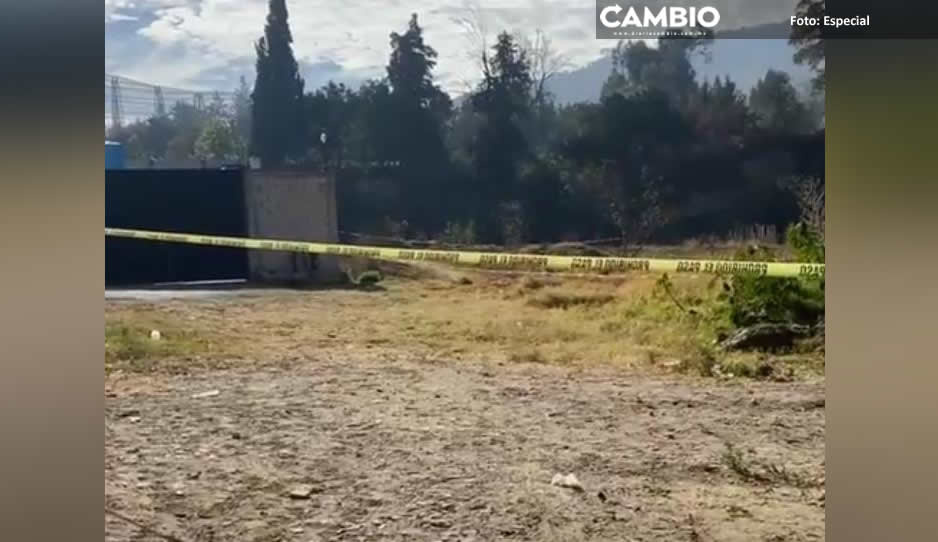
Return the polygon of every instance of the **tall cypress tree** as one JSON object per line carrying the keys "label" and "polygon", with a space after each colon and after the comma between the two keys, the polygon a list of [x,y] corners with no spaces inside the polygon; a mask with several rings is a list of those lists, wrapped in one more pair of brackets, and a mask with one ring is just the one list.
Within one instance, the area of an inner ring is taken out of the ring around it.
{"label": "tall cypress tree", "polygon": [[281,167],[288,157],[297,156],[303,152],[304,136],[302,128],[302,101],[304,82],[298,72],[298,66],[292,51],[292,37],[288,23],[288,16],[285,0],[270,0],[265,33],[256,44],[257,61],[256,66],[256,80],[252,97],[253,104],[252,141],[253,152],[261,159],[262,167]]}
{"label": "tall cypress tree", "polygon": [[409,221],[420,230],[429,231],[441,226],[433,216],[438,213],[440,199],[446,191],[441,183],[446,177],[448,156],[444,141],[445,123],[451,114],[452,104],[450,97],[434,82],[433,71],[437,62],[437,52],[424,41],[422,28],[418,24],[417,15],[412,13],[406,32],[390,34],[391,55],[386,69],[390,92],[389,96],[390,114],[397,129],[393,132],[388,146],[402,166],[397,170],[405,203],[405,212]]}

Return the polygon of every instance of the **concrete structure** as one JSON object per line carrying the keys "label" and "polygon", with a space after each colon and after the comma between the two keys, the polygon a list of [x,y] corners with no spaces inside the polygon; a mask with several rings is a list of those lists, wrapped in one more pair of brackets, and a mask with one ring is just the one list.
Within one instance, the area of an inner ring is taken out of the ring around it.
{"label": "concrete structure", "polygon": [[[250,237],[297,241],[338,242],[338,231],[336,209],[336,195],[334,181],[322,175],[305,171],[273,170],[244,170],[245,202],[247,213],[247,224]],[[253,250],[249,252],[250,279],[262,282],[311,283],[330,283],[342,280],[343,274],[335,257],[307,254]]]}

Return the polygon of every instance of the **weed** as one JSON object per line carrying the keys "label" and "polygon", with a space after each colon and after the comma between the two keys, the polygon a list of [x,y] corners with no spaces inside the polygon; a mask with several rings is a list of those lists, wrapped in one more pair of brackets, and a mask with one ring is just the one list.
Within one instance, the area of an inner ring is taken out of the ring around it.
{"label": "weed", "polygon": [[712,349],[702,345],[698,345],[696,351],[682,361],[678,368],[683,372],[688,373],[695,373],[700,376],[707,377],[713,376],[714,370],[717,366],[717,361]]}
{"label": "weed", "polygon": [[[823,320],[825,308],[823,277],[781,279],[751,275],[737,275],[724,285],[725,292],[721,299],[726,303],[732,323],[740,327],[763,323],[790,323],[814,325]],[[824,263],[823,237],[802,224],[797,224],[788,230],[787,239],[799,260],[810,263]],[[736,259],[770,261],[775,259],[773,254],[750,250],[736,253]]]}
{"label": "weed", "polygon": [[605,333],[618,333],[622,331],[625,326],[623,322],[616,320],[612,321],[606,321],[600,324],[600,332]]}
{"label": "weed", "polygon": [[[166,362],[172,359],[189,358],[205,353],[212,348],[212,343],[204,336],[196,332],[176,329],[161,325],[149,326],[139,325],[131,325],[121,322],[105,323],[105,370],[108,372],[119,369],[131,372],[151,372],[161,369],[184,369],[186,366]],[[155,328],[161,329],[161,336],[159,340],[150,339],[150,331]]]}
{"label": "weed", "polygon": [[813,480],[803,475],[793,472],[782,466],[774,464],[765,465],[753,460],[747,460],[739,450],[729,442],[725,442],[725,450],[723,456],[723,461],[732,471],[745,480],[754,483],[774,485],[786,485],[792,487],[804,489],[817,487],[822,484],[817,480]]}
{"label": "weed", "polygon": [[750,462],[745,459],[740,451],[729,442],[725,442],[725,450],[722,458],[730,470],[745,480],[760,483],[767,483],[772,481],[754,468]]}
{"label": "weed", "polygon": [[598,307],[612,302],[615,298],[611,295],[603,295],[595,294],[591,295],[571,294],[567,294],[550,292],[528,300],[527,305],[534,307],[548,309],[567,309],[580,306],[591,307]]}
{"label": "weed", "polygon": [[788,244],[793,248],[798,259],[802,261],[816,263],[823,263],[825,260],[825,249],[823,233],[816,230],[803,223],[798,223],[789,228],[786,236]]}
{"label": "weed", "polygon": [[516,363],[546,363],[547,361],[538,349],[534,348],[535,349],[529,349],[518,352],[513,352],[509,357],[510,361]]}
{"label": "weed", "polygon": [[823,318],[824,308],[824,291],[800,279],[791,279],[769,278],[758,276],[739,275],[734,277],[728,294],[725,298],[729,311],[730,320],[737,327],[751,326],[760,323],[791,323],[813,325]]}
{"label": "weed", "polygon": [[457,245],[470,245],[476,243],[476,232],[474,222],[470,220],[466,223],[462,224],[455,222],[448,222],[443,233],[439,239],[445,243]]}
{"label": "weed", "polygon": [[521,288],[527,290],[538,290],[542,289],[545,285],[542,281],[534,277],[530,276],[526,276],[522,281]]}
{"label": "weed", "polygon": [[351,269],[346,269],[346,276],[349,283],[354,286],[366,289],[373,288],[383,279],[382,273],[376,269],[369,269],[357,274]]}
{"label": "weed", "polygon": [[718,373],[729,376],[751,378],[762,380],[766,380],[776,376],[776,368],[773,363],[765,359],[755,360],[748,358],[725,359],[719,364]]}

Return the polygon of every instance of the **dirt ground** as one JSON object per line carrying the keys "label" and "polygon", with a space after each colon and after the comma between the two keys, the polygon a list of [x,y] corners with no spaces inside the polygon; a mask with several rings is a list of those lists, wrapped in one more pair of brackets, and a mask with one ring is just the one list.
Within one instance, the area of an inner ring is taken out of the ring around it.
{"label": "dirt ground", "polygon": [[[107,301],[106,323],[145,318],[168,327],[174,321],[226,332],[204,343],[188,371],[111,371],[106,377],[105,450],[106,540],[259,541],[587,541],[795,541],[824,539],[824,376],[780,382],[671,375],[619,363],[593,364],[529,363],[489,354],[511,344],[495,339],[476,355],[461,344],[459,356],[438,348],[445,338],[419,335],[416,307],[434,300],[394,285],[380,293],[323,291],[208,300]],[[506,295],[475,291],[475,307],[496,322]],[[413,344],[395,344],[384,315],[393,314],[397,332],[413,331]],[[582,487],[570,488],[551,484],[556,474],[574,474]],[[524,325],[549,326],[556,311],[539,325],[533,311]],[[229,361],[212,365],[203,361],[214,356]],[[586,327],[578,340],[592,340]]]}

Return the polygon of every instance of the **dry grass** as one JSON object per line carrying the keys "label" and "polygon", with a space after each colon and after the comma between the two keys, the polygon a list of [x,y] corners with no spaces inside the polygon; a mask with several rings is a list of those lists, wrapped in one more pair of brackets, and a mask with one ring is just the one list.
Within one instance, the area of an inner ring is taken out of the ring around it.
{"label": "dry grass", "polygon": [[[705,375],[759,376],[760,356],[753,354],[720,355],[713,351],[714,325],[686,312],[655,292],[658,275],[641,273],[606,277],[553,274],[515,274],[438,268],[405,273],[405,277],[385,276],[382,291],[328,290],[292,292],[255,298],[146,304],[109,304],[105,320],[109,330],[107,364],[131,370],[151,370],[157,362],[174,370],[193,365],[231,364],[238,358],[276,364],[312,359],[324,352],[446,361],[465,359],[501,362],[558,364],[579,366],[606,365]],[[686,275],[672,278],[674,293],[685,298],[704,300],[715,291],[711,277]],[[166,339],[157,345],[148,344],[147,333],[154,328],[162,331]],[[734,364],[730,371],[713,370],[730,361]],[[812,364],[799,362],[803,369]]]}
{"label": "dry grass", "polygon": [[599,307],[613,302],[615,299],[612,295],[604,294],[590,294],[586,295],[576,294],[570,294],[555,291],[545,293],[527,300],[527,304],[532,307],[548,309],[568,309],[572,307]]}
{"label": "dry grass", "polygon": [[[137,314],[128,318],[105,318],[105,368],[108,372],[119,370],[130,372],[143,373],[156,371],[169,372],[184,372],[195,367],[218,367],[226,356],[226,342],[219,337],[214,337],[204,329],[184,328],[165,318]],[[153,339],[150,335],[153,330],[159,331],[160,339]]]}

